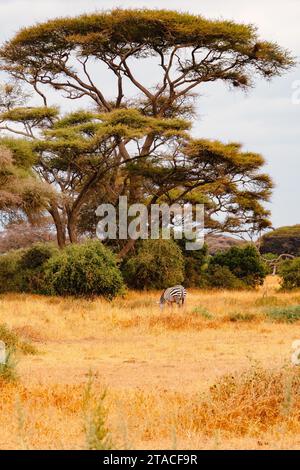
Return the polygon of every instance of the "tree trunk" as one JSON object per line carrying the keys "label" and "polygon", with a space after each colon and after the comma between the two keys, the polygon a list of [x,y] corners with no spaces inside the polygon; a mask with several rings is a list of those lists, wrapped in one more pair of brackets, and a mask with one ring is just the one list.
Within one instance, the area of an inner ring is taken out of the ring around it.
{"label": "tree trunk", "polygon": [[117,256],[117,258],[121,261],[134,246],[136,242],[136,240],[134,239],[129,239],[124,246],[120,251]]}
{"label": "tree trunk", "polygon": [[57,243],[58,243],[59,248],[64,248],[66,243],[65,228],[64,224],[61,219],[58,209],[54,206],[50,206],[52,207],[48,210],[52,217],[56,228]]}
{"label": "tree trunk", "polygon": [[75,213],[74,212],[70,212],[72,213],[68,214],[68,220],[67,227],[70,243],[76,243],[78,242],[77,225],[77,218]]}

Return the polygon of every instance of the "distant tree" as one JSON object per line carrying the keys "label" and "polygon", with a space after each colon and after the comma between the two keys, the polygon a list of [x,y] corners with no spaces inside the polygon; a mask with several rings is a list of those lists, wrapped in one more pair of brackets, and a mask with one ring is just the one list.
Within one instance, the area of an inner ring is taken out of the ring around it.
{"label": "distant tree", "polygon": [[[191,141],[186,132],[189,126],[181,120],[193,116],[192,93],[198,85],[220,80],[233,86],[245,89],[250,87],[256,74],[269,79],[282,73],[294,64],[291,55],[276,44],[259,40],[254,26],[237,24],[231,21],[211,21],[199,16],[163,10],[117,10],[54,20],[22,30],[0,50],[1,68],[14,79],[30,85],[43,101],[43,108],[27,108],[16,101],[16,94],[6,84],[3,103],[5,109],[0,117],[0,125],[4,132],[16,132],[33,141],[34,149],[40,156],[35,168],[42,179],[54,185],[60,196],[48,208],[56,227],[60,247],[65,244],[67,228],[70,241],[78,240],[78,226],[89,229],[91,201],[116,200],[120,194],[128,194],[130,202],[157,202],[164,200],[171,202],[205,202],[207,210],[206,216],[208,228],[219,231],[261,230],[269,225],[268,216],[261,203],[268,199],[272,185],[268,176],[259,173],[264,160],[256,154],[243,152],[238,144],[224,145],[220,143],[201,140]],[[96,113],[81,113],[61,118],[55,108],[49,106],[46,90],[50,87],[72,100],[87,98],[97,107]],[[156,83],[149,84],[149,77],[138,72],[145,59],[158,64],[160,71]],[[106,91],[98,78],[106,71],[110,76],[110,87]],[[135,241],[129,241],[120,251],[124,256]],[[138,93],[133,100],[128,93],[128,85]],[[224,222],[217,216],[227,211]]]}
{"label": "distant tree", "polygon": [[6,225],[4,230],[0,233],[0,253],[4,253],[10,250],[24,248],[28,247],[37,242],[47,242],[56,240],[55,233],[52,228],[51,223],[47,220],[39,220],[39,223],[33,224],[22,220],[10,223]]}

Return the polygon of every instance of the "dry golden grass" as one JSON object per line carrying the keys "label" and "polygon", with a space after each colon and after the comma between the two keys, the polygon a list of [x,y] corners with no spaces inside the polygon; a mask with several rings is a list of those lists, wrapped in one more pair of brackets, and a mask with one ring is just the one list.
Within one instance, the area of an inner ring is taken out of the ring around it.
{"label": "dry golden grass", "polygon": [[272,323],[265,315],[266,308],[300,304],[300,292],[286,293],[278,292],[278,279],[270,276],[262,288],[254,292],[210,291],[190,290],[185,309],[166,308],[162,313],[156,303],[159,297],[158,292],[142,293],[130,292],[124,297],[109,303],[102,300],[63,299],[24,295],[4,295],[0,297],[0,323],[4,323],[23,340],[32,342],[39,352],[34,355],[19,354],[18,372],[20,381],[10,384],[0,381],[0,448],[61,449],[86,447],[84,407],[84,397],[90,371],[93,375],[94,397],[100,396],[104,385],[109,389],[105,402],[108,414],[107,423],[114,446],[120,448],[233,448],[237,449],[260,448],[300,448],[300,371],[290,366],[291,342],[300,338],[299,323]]}

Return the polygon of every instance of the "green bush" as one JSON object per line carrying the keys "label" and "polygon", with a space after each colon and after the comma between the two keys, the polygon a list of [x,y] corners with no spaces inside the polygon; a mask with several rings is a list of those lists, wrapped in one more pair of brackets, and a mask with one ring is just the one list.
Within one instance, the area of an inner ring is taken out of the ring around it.
{"label": "green bush", "polygon": [[26,249],[16,250],[12,250],[5,254],[0,256],[0,292],[19,292],[42,293],[44,292],[44,269],[46,261],[52,256],[58,252],[58,250],[54,245],[46,243],[37,243]]}
{"label": "green bush", "polygon": [[221,266],[213,263],[209,265],[206,275],[206,281],[207,287],[210,287],[222,289],[241,289],[246,288],[245,283],[236,277],[227,266]]}
{"label": "green bush", "polygon": [[[211,259],[210,266],[212,267],[216,266],[227,267],[230,272],[245,285],[249,287],[255,287],[262,284],[266,275],[266,270],[265,265],[259,253],[255,247],[250,245],[244,248],[233,247],[226,251],[218,253]],[[221,277],[222,277],[226,283],[226,269]],[[231,279],[233,281],[232,276]]]}
{"label": "green bush", "polygon": [[294,258],[296,259],[284,261],[280,266],[278,272],[279,274],[282,278],[282,287],[289,290],[293,289],[298,288],[300,287],[300,258]]}
{"label": "green bush", "polygon": [[180,249],[176,243],[172,240],[166,240],[161,239],[157,240],[144,240],[140,243],[136,254],[125,261],[121,267],[124,278],[128,286],[137,289],[164,289],[170,286],[182,283],[184,279],[184,260]]}
{"label": "green bush", "polygon": [[12,250],[5,254],[0,256],[0,293],[11,292],[18,292],[22,290],[23,281],[21,273],[19,264],[21,259],[24,252],[23,250]]}
{"label": "green bush", "polygon": [[42,294],[45,293],[47,288],[45,284],[45,267],[48,260],[59,253],[58,247],[51,243],[40,243],[40,242],[33,245],[29,248],[25,250],[19,262],[20,275],[22,279],[22,292],[38,293]]}
{"label": "green bush", "polygon": [[49,259],[54,255],[58,253],[58,250],[53,243],[44,243],[38,242],[33,245],[25,251],[20,262],[21,269],[32,269],[39,268]]}
{"label": "green bush", "polygon": [[111,299],[122,292],[124,286],[121,274],[117,266],[115,256],[109,249],[105,248],[101,242],[97,241],[89,241],[82,244],[74,244],[69,246],[47,261],[45,269],[45,278],[47,289],[47,293],[55,295],[93,296],[100,295],[106,298]]}
{"label": "green bush", "polygon": [[205,244],[202,249],[196,250],[186,250],[185,246],[186,240],[182,239],[183,240],[176,240],[176,242],[180,248],[182,252],[184,259],[184,272],[185,270],[184,285],[186,287],[206,287],[206,279],[205,272],[207,268],[208,262],[208,248]]}

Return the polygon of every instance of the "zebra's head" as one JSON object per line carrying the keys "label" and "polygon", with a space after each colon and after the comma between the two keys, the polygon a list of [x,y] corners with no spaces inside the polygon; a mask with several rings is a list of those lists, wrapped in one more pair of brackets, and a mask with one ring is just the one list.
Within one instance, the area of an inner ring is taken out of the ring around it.
{"label": "zebra's head", "polygon": [[160,298],[159,304],[161,309],[163,308],[166,301],[166,299],[164,297],[164,293],[163,293]]}

